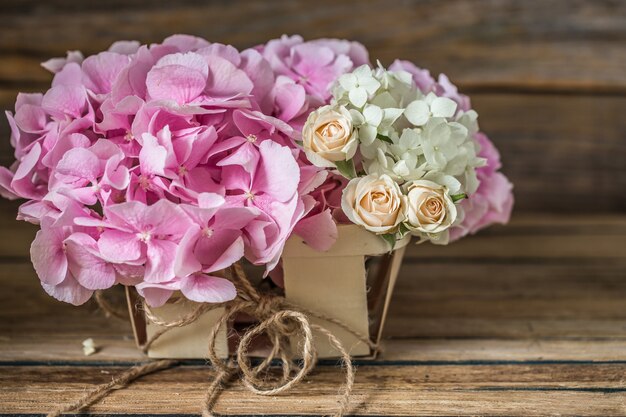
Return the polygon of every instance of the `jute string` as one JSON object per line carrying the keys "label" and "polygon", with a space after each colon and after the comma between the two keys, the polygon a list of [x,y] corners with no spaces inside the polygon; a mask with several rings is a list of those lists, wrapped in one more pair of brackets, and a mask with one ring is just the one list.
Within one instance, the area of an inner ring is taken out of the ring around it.
{"label": "jute string", "polygon": [[[229,302],[216,304],[200,304],[186,316],[174,321],[167,321],[160,318],[145,304],[144,309],[147,318],[153,323],[161,327],[141,348],[146,353],[154,342],[170,330],[191,324],[204,314],[218,308],[224,308],[224,312],[210,330],[208,343],[207,356],[216,371],[216,376],[207,389],[202,406],[202,417],[214,417],[214,407],[219,395],[238,374],[245,388],[256,394],[268,396],[279,394],[289,390],[303,380],[316,365],[317,355],[313,334],[317,332],[328,338],[330,345],[339,353],[345,373],[345,379],[335,417],[342,417],[347,410],[354,383],[355,371],[351,362],[351,356],[337,337],[325,327],[310,322],[311,317],[336,325],[367,345],[373,350],[379,349],[368,337],[352,329],[340,320],[294,305],[281,296],[261,293],[250,283],[240,264],[234,264],[228,272],[237,288],[237,298]],[[131,368],[107,384],[103,384],[86,393],[77,401],[59,408],[47,416],[56,417],[65,412],[82,410],[105,396],[113,390],[149,373],[175,366],[179,362],[171,360],[160,360]],[[246,314],[258,322],[244,332],[235,351],[236,361],[220,359],[216,353],[217,335],[239,314]],[[266,335],[271,344],[271,349],[267,357],[257,364],[252,364],[249,355],[250,345],[254,338],[262,334]],[[274,361],[280,361],[282,369],[281,375],[270,378],[269,371]],[[290,338],[299,334],[302,339],[298,353],[292,351]]]}

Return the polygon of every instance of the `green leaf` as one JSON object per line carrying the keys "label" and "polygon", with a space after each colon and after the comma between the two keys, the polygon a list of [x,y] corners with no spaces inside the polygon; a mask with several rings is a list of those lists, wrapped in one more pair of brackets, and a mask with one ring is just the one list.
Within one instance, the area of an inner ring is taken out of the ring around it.
{"label": "green leaf", "polygon": [[451,195],[451,198],[454,203],[456,203],[459,201],[464,199],[468,197],[467,194],[463,193],[461,194]]}
{"label": "green leaf", "polygon": [[352,179],[356,177],[356,173],[353,160],[351,159],[352,160],[344,161],[339,161],[335,163],[340,173],[345,177],[349,179]]}
{"label": "green leaf", "polygon": [[380,140],[389,143],[389,144],[393,144],[393,141],[387,136],[381,134],[377,134],[376,138],[377,137]]}
{"label": "green leaf", "polygon": [[399,226],[399,232],[402,237],[407,236],[405,235],[411,232],[409,228],[407,227],[405,223],[401,223]]}
{"label": "green leaf", "polygon": [[396,240],[396,235],[394,234],[384,234],[379,236],[384,239],[387,243],[389,243],[391,250],[393,250],[395,246]]}
{"label": "green leaf", "polygon": [[299,147],[303,147],[303,141],[299,140],[295,140],[295,142]]}

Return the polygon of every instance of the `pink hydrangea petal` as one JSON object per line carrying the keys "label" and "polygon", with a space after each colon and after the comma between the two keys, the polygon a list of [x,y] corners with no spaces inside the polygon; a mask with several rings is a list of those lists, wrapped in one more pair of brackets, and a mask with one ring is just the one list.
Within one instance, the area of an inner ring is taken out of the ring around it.
{"label": "pink hydrangea petal", "polygon": [[278,110],[276,115],[280,120],[289,121],[300,115],[304,110],[306,106],[306,92],[303,86],[294,83],[290,78],[288,82],[277,82],[274,88],[273,93],[275,104]]}
{"label": "pink hydrangea petal", "polygon": [[206,264],[205,271],[210,272],[218,271],[226,268],[238,261],[244,256],[244,242],[239,232],[225,231],[218,231],[220,232],[215,232],[208,243],[212,245],[218,256],[211,263]]}
{"label": "pink hydrangea petal", "polygon": [[170,45],[176,47],[179,51],[184,52],[197,50],[209,46],[210,44],[209,42],[202,38],[190,35],[182,34],[177,34],[171,36],[167,38],[163,41],[163,45]]}
{"label": "pink hydrangea petal", "polygon": [[241,258],[244,254],[244,246],[243,241],[240,237],[241,233],[237,231],[218,229],[214,229],[210,236],[204,235],[199,235],[194,248],[194,254],[196,258],[203,266],[203,270],[207,272],[211,272],[226,268]]}
{"label": "pink hydrangea petal", "polygon": [[56,228],[50,227],[48,223],[44,223],[41,230],[38,231],[34,240],[31,245],[30,253],[32,262],[39,279],[44,283],[50,285],[57,285],[63,282],[66,277],[68,270],[68,261],[63,249],[63,242],[65,234],[62,228]]}
{"label": "pink hydrangea petal", "polygon": [[244,228],[247,224],[258,216],[258,211],[253,208],[245,207],[225,207],[217,212],[215,216],[215,222],[221,229],[240,230]]}
{"label": "pink hydrangea petal", "polygon": [[83,82],[86,88],[97,94],[105,94],[110,92],[115,81],[121,72],[129,64],[129,56],[107,51],[91,56],[84,60],[82,64],[83,78]]}
{"label": "pink hydrangea petal", "polygon": [[205,56],[217,56],[227,60],[237,67],[241,64],[241,55],[237,49],[230,45],[226,45],[218,43],[211,43],[211,44],[196,51],[199,54]]}
{"label": "pink hydrangea petal", "polygon": [[54,168],[67,152],[75,148],[86,148],[91,145],[91,141],[85,135],[78,133],[72,133],[67,135],[61,135],[58,139],[53,147],[42,159],[42,164],[50,168]]}
{"label": "pink hydrangea petal", "polygon": [[165,282],[175,278],[174,267],[174,263],[177,250],[177,244],[171,241],[153,239],[147,245],[147,257],[145,279],[148,282]]}
{"label": "pink hydrangea petal", "polygon": [[230,165],[239,166],[249,173],[253,173],[257,167],[260,156],[259,152],[255,146],[249,142],[245,142],[235,151],[228,156],[224,158],[217,163],[217,166],[226,166]]}
{"label": "pink hydrangea petal", "polygon": [[144,282],[137,285],[136,288],[139,294],[145,299],[149,306],[156,308],[165,304],[176,290],[180,288],[179,280],[174,282],[158,284],[160,283],[150,283]]}
{"label": "pink hydrangea petal", "polygon": [[88,301],[94,292],[87,289],[80,285],[70,273],[68,273],[63,281],[56,285],[47,284],[42,282],[43,289],[51,296],[60,301],[72,304],[76,306],[81,305]]}
{"label": "pink hydrangea petal", "polygon": [[204,91],[207,96],[213,98],[230,98],[249,95],[254,87],[250,79],[245,72],[236,68],[232,63],[225,59],[214,56],[207,59],[209,67],[209,75],[206,86]]}
{"label": "pink hydrangea petal", "polygon": [[181,292],[189,299],[196,302],[203,302],[216,303],[230,301],[236,297],[236,290],[232,282],[226,279],[202,274],[193,274],[181,280]]}
{"label": "pink hydrangea petal", "polygon": [[145,268],[143,265],[121,264],[112,264],[116,272],[116,281],[122,285],[133,286],[139,285],[143,280],[145,273]]}
{"label": "pink hydrangea petal", "polygon": [[149,134],[144,134],[143,139],[143,146],[139,155],[139,159],[142,173],[147,174],[151,174],[164,175],[166,163],[168,157],[168,153],[166,148],[158,144],[157,138]]}
{"label": "pink hydrangea petal", "polygon": [[5,167],[0,167],[0,196],[12,200],[19,198],[19,196],[15,194],[12,190],[11,183],[13,179],[14,174]]}
{"label": "pink hydrangea petal", "polygon": [[124,166],[119,164],[120,162],[119,158],[115,157],[111,157],[106,163],[103,178],[102,177],[103,182],[118,190],[123,190],[127,188],[130,182],[130,176],[128,168]]}
{"label": "pink hydrangea petal", "polygon": [[141,46],[140,42],[136,41],[115,41],[109,48],[107,51],[125,55],[130,55],[136,53],[140,46]]}
{"label": "pink hydrangea petal", "polygon": [[174,100],[180,104],[185,104],[191,102],[201,94],[207,85],[208,67],[204,58],[198,54],[190,53],[180,54],[169,55],[165,57],[154,67],[148,72],[146,83],[149,96],[155,100]]}
{"label": "pink hydrangea petal", "polygon": [[187,230],[187,231],[181,240],[178,246],[174,262],[174,271],[177,276],[186,276],[201,270],[202,266],[195,256],[194,251],[196,243],[201,236],[201,229],[197,226],[193,226]]}
{"label": "pink hydrangea petal", "polygon": [[74,177],[86,179],[91,181],[100,176],[101,171],[100,162],[96,156],[90,150],[82,148],[77,148],[67,151],[57,165],[56,170],[59,174],[74,176]]}
{"label": "pink hydrangea petal", "polygon": [[253,83],[254,87],[252,93],[261,111],[266,114],[271,114],[273,105],[271,100],[270,93],[274,84],[275,76],[270,64],[264,59],[260,53],[252,49],[248,49],[241,53],[242,62],[240,68],[246,73]]}
{"label": "pink hydrangea petal", "polygon": [[158,234],[182,236],[187,229],[187,228],[191,226],[191,220],[179,206],[166,200],[161,200],[146,209],[143,221],[147,224],[152,225],[154,233]]}
{"label": "pink hydrangea petal", "polygon": [[306,244],[310,246],[317,251],[326,251],[330,249],[336,241],[338,237],[337,225],[332,217],[331,211],[328,209],[320,213],[303,219],[298,222],[294,229],[294,233],[302,238]]}
{"label": "pink hydrangea petal", "polygon": [[105,230],[101,235],[98,241],[98,248],[103,257],[110,262],[120,263],[139,260],[142,256],[142,249],[141,244],[137,237],[134,233],[130,233],[118,230]]}
{"label": "pink hydrangea petal", "polygon": [[66,115],[76,118],[80,117],[82,114],[86,104],[86,95],[83,87],[74,85],[60,85],[51,88],[44,96],[42,103],[43,109],[53,116],[59,119],[64,119]]}
{"label": "pink hydrangea petal", "polygon": [[300,175],[298,165],[290,149],[271,141],[265,141],[260,144],[259,150],[262,160],[256,174],[254,186],[255,190],[261,191],[272,196],[279,201],[286,201],[292,198],[297,191]]}
{"label": "pink hydrangea petal", "polygon": [[14,116],[16,124],[22,131],[30,133],[37,133],[41,132],[45,129],[47,122],[47,114],[39,105],[25,104],[18,108]]}
{"label": "pink hydrangea petal", "polygon": [[90,290],[107,289],[115,284],[116,276],[115,269],[95,254],[94,248],[96,243],[91,237],[83,233],[75,233],[65,240],[66,248],[69,261],[69,269],[72,274],[80,285]]}

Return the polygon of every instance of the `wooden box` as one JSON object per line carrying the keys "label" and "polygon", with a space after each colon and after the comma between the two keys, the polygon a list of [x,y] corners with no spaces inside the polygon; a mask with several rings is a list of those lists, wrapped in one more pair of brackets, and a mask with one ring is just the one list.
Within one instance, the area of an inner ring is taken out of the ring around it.
{"label": "wooden box", "polygon": [[[338,240],[329,251],[319,252],[312,249],[296,236],[290,238],[285,247],[282,258],[284,277],[284,295],[290,302],[307,309],[341,321],[360,334],[368,336],[376,345],[380,339],[392,294],[409,237],[397,242],[393,251],[385,240],[355,225],[340,225]],[[218,308],[200,317],[197,321],[184,327],[172,329],[155,341],[147,352],[149,357],[182,359],[205,358],[210,329],[223,312],[223,308]],[[339,326],[312,317],[310,322],[322,325],[335,335],[352,356],[373,358],[376,352],[371,351],[370,347]],[[133,327],[137,343],[141,345],[161,327],[147,321],[140,307],[140,301],[129,290],[128,299]],[[152,311],[163,320],[173,320],[185,316],[198,305],[192,302],[169,303]],[[238,333],[222,330],[216,339],[216,353],[224,359],[231,353]],[[330,346],[326,337],[315,335],[315,344],[320,358],[337,357],[337,352]],[[264,356],[264,349],[261,344],[252,352],[254,356]]]}

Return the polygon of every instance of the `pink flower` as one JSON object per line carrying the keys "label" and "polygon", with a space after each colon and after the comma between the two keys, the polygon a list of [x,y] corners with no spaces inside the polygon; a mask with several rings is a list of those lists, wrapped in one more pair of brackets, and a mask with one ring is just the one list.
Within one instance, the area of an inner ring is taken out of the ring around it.
{"label": "pink flower", "polygon": [[62,226],[55,226],[53,218],[45,217],[42,221],[41,226],[31,247],[31,255],[34,267],[41,281],[43,288],[56,299],[76,305],[84,304],[90,297],[94,290],[109,288],[115,283],[116,277],[115,269],[101,258],[98,253],[95,240],[89,235],[81,232],[72,233],[72,227]]}
{"label": "pink flower", "polygon": [[290,123],[296,130],[300,130],[310,112],[315,108],[327,103],[330,99],[332,83],[341,75],[369,62],[368,53],[364,46],[359,43],[336,39],[321,39],[305,42],[299,35],[289,37],[285,35],[278,39],[271,40],[267,44],[256,47],[271,66],[276,76],[275,83],[271,92],[271,99],[274,107],[272,115]]}
{"label": "pink flower", "polygon": [[180,289],[187,298],[199,302],[220,302],[229,300],[235,297],[236,292],[232,283],[224,278],[207,275],[226,268],[238,261],[244,256],[244,241],[242,235],[242,229],[257,216],[256,210],[240,207],[224,207],[225,199],[220,194],[207,194],[199,195],[198,206],[184,205],[182,207],[192,220],[194,224],[185,234],[180,243],[174,265],[176,275],[181,278]]}
{"label": "pink flower", "polygon": [[279,39],[271,40],[265,45],[259,48],[274,70],[276,74],[286,76],[303,86],[307,93],[322,102],[326,102],[330,97],[330,85],[341,75],[361,65],[369,63],[368,54],[364,47],[359,43],[333,39],[322,39],[306,42],[298,35],[289,37],[284,36]]}
{"label": "pink flower", "polygon": [[253,208],[260,212],[260,216],[249,224],[245,229],[248,245],[247,257],[253,262],[259,264],[268,264],[268,269],[272,269],[278,260],[283,247],[295,224],[303,214],[303,204],[298,197],[298,186],[300,177],[298,164],[289,148],[280,145],[272,141],[265,140],[257,148],[250,144],[245,144],[218,164],[223,166],[222,180],[227,192],[226,200],[229,205]]}
{"label": "pink flower", "polygon": [[505,224],[509,221],[514,201],[512,190],[513,186],[503,174],[497,171],[501,168],[499,152],[483,132],[476,134],[476,140],[480,147],[479,156],[487,160],[486,166],[477,169],[477,176],[480,182],[478,190],[467,199],[461,202],[461,206],[464,212],[464,217],[461,224],[450,229],[450,241],[457,240],[468,234],[473,234],[484,228],[496,223]]}
{"label": "pink flower", "polygon": [[327,173],[311,165],[297,146],[297,130],[311,108],[329,95],[329,86],[335,76],[367,61],[367,52],[360,44],[336,40],[301,41],[298,37],[275,42],[272,46],[240,52],[236,48],[185,35],[174,35],[160,44],[142,45],[132,41],[115,42],[107,51],[85,58],[77,51],[43,65],[55,75],[50,89],[42,94],[22,94],[17,97],[14,114],[7,113],[17,161],[8,168],[0,167],[0,196],[28,199],[19,209],[18,219],[40,224],[42,228],[33,245],[33,261],[46,291],[59,299],[77,304],[85,301],[93,291],[117,284],[134,285],[153,307],[166,302],[175,290],[192,300],[204,302],[227,301],[235,296],[234,286],[218,272],[244,257],[271,270],[278,263],[286,240],[296,231],[315,248],[327,248],[335,241],[336,227],[329,208],[318,202],[312,194],[325,180]]}
{"label": "pink flower", "polygon": [[125,156],[118,147],[109,141],[101,139],[89,148],[76,147],[67,151],[56,166],[56,180],[53,189],[58,189],[63,193],[86,205],[92,205],[99,201],[105,205],[108,201],[111,189],[122,190],[129,186],[129,173],[127,167],[120,165]]}
{"label": "pink flower", "polygon": [[135,201],[105,207],[105,221],[100,225],[107,229],[102,232],[97,245],[99,250],[104,259],[114,263],[127,263],[136,265],[145,264],[146,268],[144,280],[152,283],[166,282],[175,278],[173,265],[178,243],[192,223],[190,219],[180,207],[166,200],[160,200],[151,206]]}

